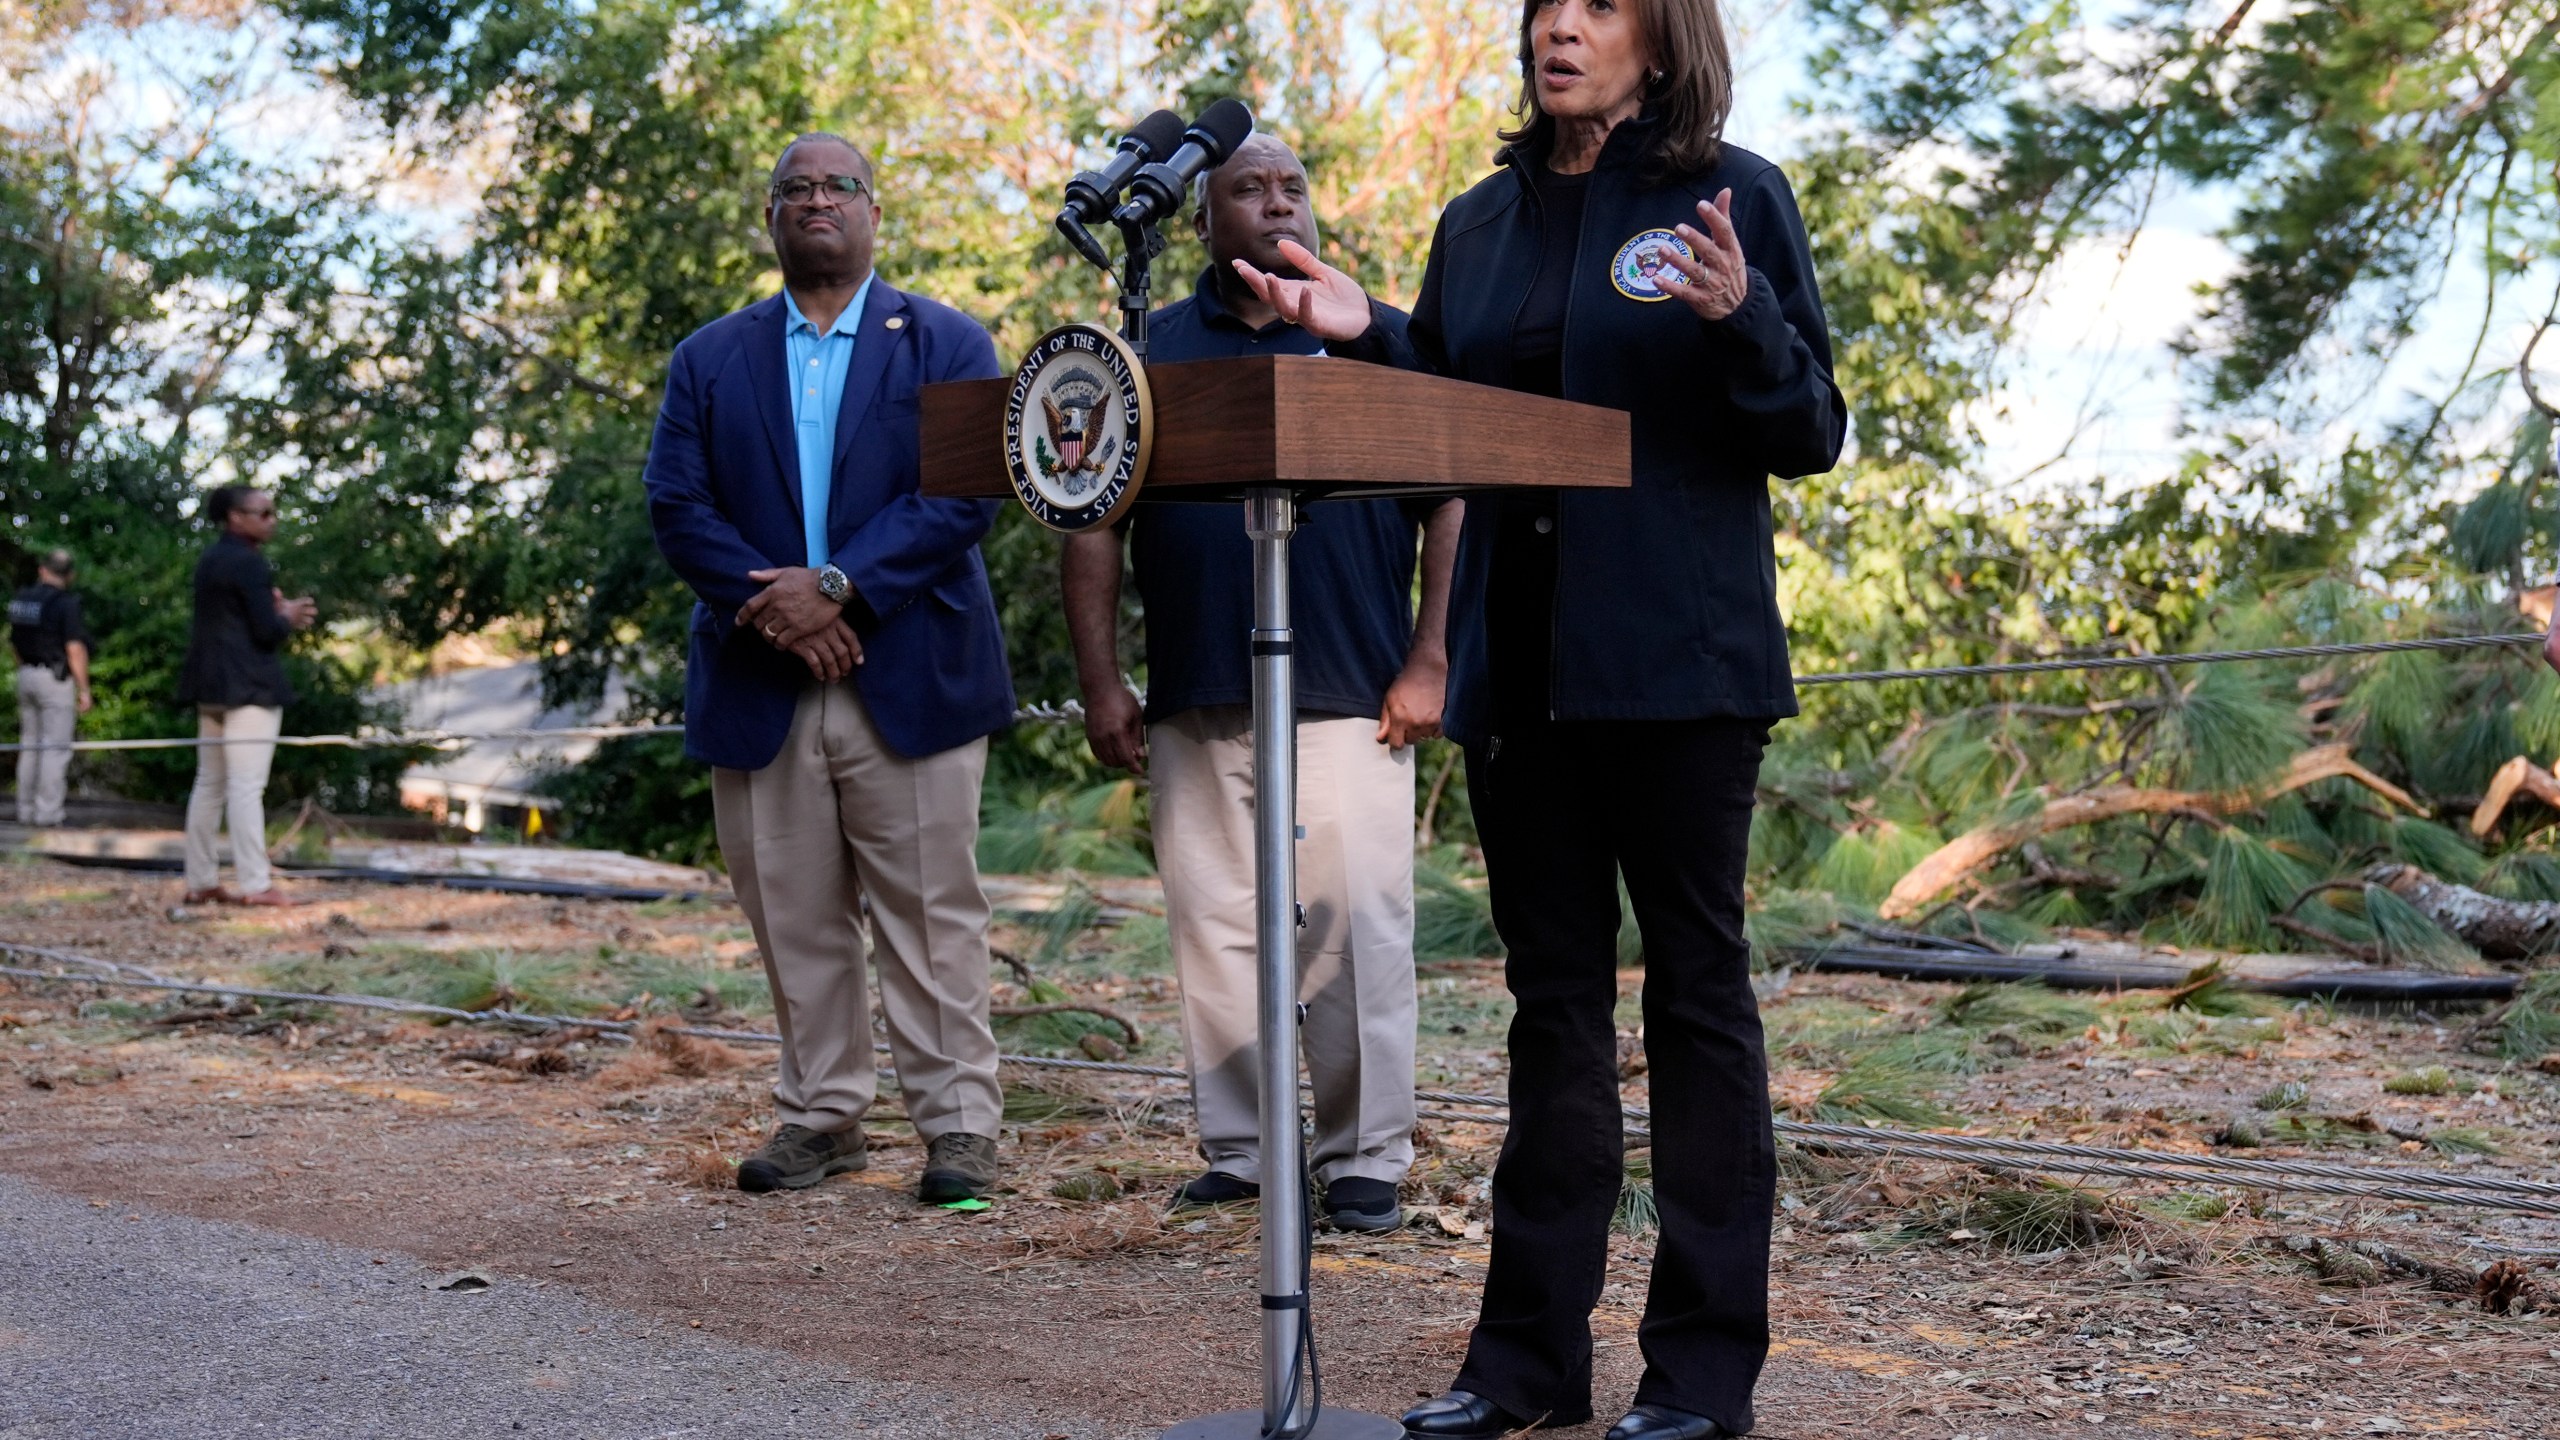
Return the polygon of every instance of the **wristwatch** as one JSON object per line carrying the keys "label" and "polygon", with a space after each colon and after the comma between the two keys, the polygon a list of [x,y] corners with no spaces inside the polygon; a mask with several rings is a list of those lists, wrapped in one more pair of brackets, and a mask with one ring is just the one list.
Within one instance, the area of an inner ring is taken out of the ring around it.
{"label": "wristwatch", "polygon": [[820,594],[830,602],[842,605],[851,598],[853,591],[849,577],[836,565],[829,563],[817,570],[817,587]]}

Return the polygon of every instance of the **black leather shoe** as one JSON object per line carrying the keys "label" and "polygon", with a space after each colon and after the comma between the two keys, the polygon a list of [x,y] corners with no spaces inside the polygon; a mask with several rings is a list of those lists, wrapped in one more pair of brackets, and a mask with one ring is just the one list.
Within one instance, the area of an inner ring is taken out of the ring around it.
{"label": "black leather shoe", "polygon": [[1169,1208],[1178,1210],[1257,1200],[1260,1194],[1260,1184],[1244,1180],[1227,1172],[1211,1169],[1179,1186]]}
{"label": "black leather shoe", "polygon": [[1733,1433],[1707,1417],[1658,1405],[1637,1404],[1607,1432],[1606,1440],[1727,1440]]}
{"label": "black leather shoe", "polygon": [[1405,1411],[1402,1420],[1408,1440],[1493,1440],[1530,1426],[1530,1422],[1515,1416],[1487,1398],[1467,1391],[1454,1389]]}

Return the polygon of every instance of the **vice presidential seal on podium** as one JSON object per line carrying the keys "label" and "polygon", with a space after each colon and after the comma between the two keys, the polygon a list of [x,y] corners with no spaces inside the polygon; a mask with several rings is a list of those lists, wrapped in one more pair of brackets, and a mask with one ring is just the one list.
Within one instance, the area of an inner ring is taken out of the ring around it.
{"label": "vice presidential seal on podium", "polygon": [[1049,529],[1072,534],[1113,524],[1137,498],[1146,473],[1156,429],[1145,369],[1138,355],[1121,336],[1081,322],[1052,329],[1030,348],[1007,390],[1003,413],[1003,452],[1014,495],[1032,516]]}

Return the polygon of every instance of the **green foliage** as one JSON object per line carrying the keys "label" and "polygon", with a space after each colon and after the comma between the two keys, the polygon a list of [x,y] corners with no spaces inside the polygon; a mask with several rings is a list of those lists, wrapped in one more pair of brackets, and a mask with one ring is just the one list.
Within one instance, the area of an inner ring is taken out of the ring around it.
{"label": "green foliage", "polygon": [[2299,1110],[2306,1106],[2311,1098],[2308,1085],[2300,1081],[2284,1081],[2259,1095],[2254,1102],[2256,1108],[2265,1111]]}
{"label": "green foliage", "polygon": [[1943,842],[1941,837],[1928,830],[1908,828],[1890,821],[1881,821],[1869,828],[1855,829],[1839,837],[1823,854],[1812,872],[1813,883],[1852,904],[1871,904],[1884,898],[1896,880]]}
{"label": "green foliage", "polygon": [[2429,970],[2457,971],[2479,967],[2480,959],[2476,951],[2442,928],[2433,918],[2383,886],[2367,885],[2364,894],[2366,916],[2383,945],[2386,955],[2396,963]]}
{"label": "green foliage", "polygon": [[2385,1081],[2384,1088],[2389,1094],[2409,1096],[2439,1096],[2470,1093],[2472,1087],[2467,1080],[2455,1077],[2443,1066],[2428,1066],[2394,1075]]}
{"label": "green foliage", "polygon": [[2560,971],[2548,971],[2526,976],[2515,999],[2508,1003],[2498,1017],[2500,1052],[2507,1060],[2530,1062],[2550,1053],[2560,1052]]}
{"label": "green foliage", "polygon": [[1144,826],[1146,794],[1134,780],[1123,778],[1069,790],[1040,790],[1033,779],[1014,779],[1000,786],[991,782],[984,795],[978,850],[980,868],[991,873],[1024,874],[1066,869],[1101,875],[1149,874],[1154,869]]}
{"label": "green foliage", "polygon": [[1836,1074],[1816,1099],[1813,1119],[1831,1123],[1859,1123],[1870,1121],[1915,1128],[1943,1127],[1958,1123],[1957,1117],[1935,1099],[1942,1082],[1931,1077],[1933,1070],[1943,1075],[1949,1051],[1943,1047],[1919,1047],[1899,1041],[1867,1053]]}
{"label": "green foliage", "polygon": [[579,845],[617,850],[681,864],[717,867],[721,862],[711,823],[711,775],[708,768],[685,761],[681,736],[657,735],[605,739],[585,761],[544,773],[539,792],[557,802],[556,818],[568,838]]}
{"label": "green foliage", "polygon": [[2425,1142],[2428,1149],[2439,1155],[2450,1157],[2493,1155],[2499,1153],[2504,1147],[2498,1134],[2487,1127],[2442,1127],[2428,1133]]}
{"label": "green foliage", "polygon": [[2251,949],[2270,943],[2272,933],[2265,919],[2291,902],[2314,878],[2297,857],[2286,853],[2280,842],[2264,841],[2235,826],[2217,830],[2210,845],[2204,887],[2193,917],[2194,934],[2209,942]]}
{"label": "green foliage", "polygon": [[2045,1181],[2033,1187],[1991,1187],[1972,1196],[1960,1209],[1962,1222],[2007,1249],[2022,1253],[2043,1253],[2066,1248],[2085,1248],[2100,1243],[2123,1226],[2115,1209],[2105,1198],[2079,1187]]}
{"label": "green foliage", "polygon": [[1471,880],[1462,872],[1463,853],[1453,845],[1418,854],[1415,863],[1414,955],[1418,961],[1498,956],[1504,952],[1493,926],[1490,904],[1481,879]]}

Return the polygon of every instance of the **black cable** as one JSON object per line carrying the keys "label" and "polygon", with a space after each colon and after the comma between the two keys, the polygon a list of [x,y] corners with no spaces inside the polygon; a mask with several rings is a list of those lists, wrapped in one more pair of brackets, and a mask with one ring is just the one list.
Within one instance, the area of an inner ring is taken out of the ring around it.
{"label": "black cable", "polygon": [[[1263,1440],[1302,1440],[1314,1430],[1322,1414],[1322,1381],[1313,1328],[1309,1284],[1312,1272],[1312,1247],[1314,1231],[1314,1203],[1311,1195],[1303,1210],[1301,1281],[1293,1300],[1299,1316],[1301,1367],[1293,1368],[1288,1399],[1280,1411],[1285,1416],[1296,1410],[1302,1392],[1309,1402],[1303,1423],[1263,1432]],[[1312,1184],[1303,1125],[1300,1132],[1301,1162],[1297,1172],[1311,1189]]]}

